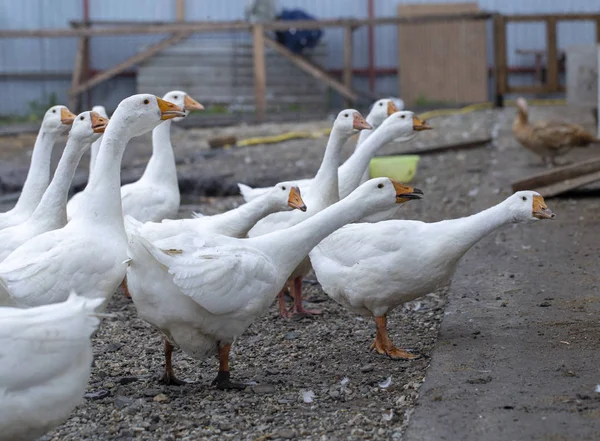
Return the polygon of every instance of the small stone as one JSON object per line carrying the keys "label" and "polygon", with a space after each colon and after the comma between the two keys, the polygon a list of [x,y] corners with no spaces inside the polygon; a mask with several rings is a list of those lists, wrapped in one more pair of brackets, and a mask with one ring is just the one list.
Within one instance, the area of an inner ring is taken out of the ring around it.
{"label": "small stone", "polygon": [[102,399],[110,395],[110,392],[106,390],[100,390],[95,392],[85,393],[84,398],[92,400],[95,400]]}
{"label": "small stone", "polygon": [[163,391],[160,389],[154,388],[150,388],[143,391],[143,395],[147,397],[156,397],[154,396],[161,394]]}
{"label": "small stone", "polygon": [[128,397],[119,395],[114,398],[114,399],[113,403],[115,407],[115,408],[120,409],[127,407],[133,404],[134,400]]}
{"label": "small stone", "polygon": [[543,302],[538,305],[540,307],[550,307],[551,305],[552,304],[546,301]]}
{"label": "small stone", "polygon": [[491,382],[492,381],[492,377],[491,376],[487,376],[485,377],[484,377],[469,379],[466,380],[466,383],[471,384],[486,384]]}
{"label": "small stone", "polygon": [[273,438],[292,439],[294,439],[296,435],[294,431],[290,429],[279,429],[273,436]]}
{"label": "small stone", "polygon": [[372,364],[368,364],[364,365],[360,368],[361,372],[366,373],[373,371],[374,368]]}
{"label": "small stone", "polygon": [[284,339],[289,340],[293,340],[297,338],[299,336],[297,332],[292,331],[285,333]]}
{"label": "small stone", "polygon": [[162,393],[158,394],[159,395],[154,396],[153,401],[156,402],[164,402],[169,400],[169,397],[166,395]]}
{"label": "small stone", "polygon": [[122,345],[119,343],[118,343],[112,342],[114,343],[109,343],[109,344],[105,346],[104,351],[106,353],[110,353],[115,352],[121,349]]}
{"label": "small stone", "polygon": [[269,384],[258,384],[260,385],[253,386],[251,389],[254,393],[259,394],[271,394],[275,392],[276,390],[274,386]]}
{"label": "small stone", "polygon": [[339,399],[341,395],[339,391],[334,389],[330,390],[328,391],[330,392],[328,392],[331,398],[335,399]]}
{"label": "small stone", "polygon": [[126,385],[137,381],[139,379],[136,377],[130,376],[132,377],[122,377],[116,381],[121,385]]}

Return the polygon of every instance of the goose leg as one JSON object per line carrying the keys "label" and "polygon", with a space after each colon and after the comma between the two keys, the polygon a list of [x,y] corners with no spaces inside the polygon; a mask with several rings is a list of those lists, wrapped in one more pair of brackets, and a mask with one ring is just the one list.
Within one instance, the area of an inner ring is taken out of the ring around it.
{"label": "goose leg", "polygon": [[162,378],[162,382],[168,385],[173,385],[180,386],[186,384],[186,382],[178,379],[175,376],[172,365],[172,354],[174,347],[165,337],[165,344],[164,348],[165,356],[165,372]]}
{"label": "goose leg", "polygon": [[291,315],[287,307],[284,296],[285,287],[278,293],[277,297],[279,306],[279,313],[281,317],[286,318],[290,318]]}
{"label": "goose leg", "polygon": [[131,298],[131,295],[128,289],[126,276],[122,282],[120,286],[122,289],[125,296],[125,297],[130,298]]}
{"label": "goose leg", "polygon": [[371,345],[371,349],[375,349],[380,354],[384,354],[393,359],[413,359],[418,357],[418,355],[412,354],[404,350],[396,348],[387,333],[387,317],[384,315],[375,318],[377,328],[377,332],[375,340]]}
{"label": "goose leg", "polygon": [[292,289],[292,295],[294,299],[293,315],[307,316],[320,314],[323,312],[320,310],[308,310],[303,307],[302,298],[302,276],[298,276],[293,280]]}
{"label": "goose leg", "polygon": [[231,343],[219,348],[219,371],[217,377],[213,380],[212,384],[215,385],[219,389],[224,390],[229,389],[240,390],[245,389],[245,385],[241,383],[235,383],[230,381],[229,360],[229,355],[231,347]]}

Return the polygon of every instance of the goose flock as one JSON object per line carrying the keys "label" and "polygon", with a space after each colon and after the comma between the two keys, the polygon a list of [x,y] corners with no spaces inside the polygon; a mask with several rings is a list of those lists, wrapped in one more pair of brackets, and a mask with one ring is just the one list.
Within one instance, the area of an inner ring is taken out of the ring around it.
{"label": "goose flock", "polygon": [[[356,109],[343,109],[335,118],[321,165],[313,178],[283,182],[264,189],[238,184],[246,203],[228,212],[176,220],[180,199],[174,155],[170,139],[171,124],[204,107],[183,91],[171,91],[162,98],[141,93],[124,99],[109,119],[102,105],[76,116],[63,106],[55,106],[46,111],[33,151],[29,172],[16,206],[0,216],[0,440],[33,440],[65,421],[86,390],[92,363],[91,337],[99,326],[108,302],[121,284],[130,295],[138,315],[164,335],[164,383],[181,385],[170,358],[176,346],[197,360],[216,354],[220,364],[213,384],[220,389],[241,389],[246,386],[232,380],[229,369],[230,345],[278,298],[281,316],[319,314],[302,307],[302,280],[312,268],[326,295],[354,313],[373,318],[377,330],[371,349],[392,359],[412,359],[419,355],[395,346],[387,332],[387,315],[397,306],[427,294],[449,282],[462,256],[483,237],[509,223],[530,223],[555,217],[540,194],[532,191],[519,191],[491,208],[468,217],[432,223],[396,219],[400,205],[423,198],[423,191],[387,178],[368,179],[368,163],[379,149],[393,140],[405,142],[432,128],[410,111],[398,109],[390,98],[376,101],[365,119]],[[121,187],[121,160],[130,139],[152,130],[152,155],[140,180]],[[91,164],[87,187],[68,201],[68,190],[82,155],[91,147]],[[50,177],[50,156],[58,137],[69,129],[68,140],[52,181]],[[359,132],[358,144],[350,158],[340,165],[341,150],[348,139]],[[289,307],[283,294],[288,288],[294,301]]]}

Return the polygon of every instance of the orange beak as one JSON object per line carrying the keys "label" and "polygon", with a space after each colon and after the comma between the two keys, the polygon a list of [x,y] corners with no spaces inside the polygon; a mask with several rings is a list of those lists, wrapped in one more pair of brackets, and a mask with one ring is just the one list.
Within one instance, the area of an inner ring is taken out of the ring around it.
{"label": "orange beak", "polygon": [[185,117],[186,115],[184,111],[178,106],[174,104],[160,98],[156,97],[158,104],[158,106],[161,112],[161,120],[167,120],[178,117]]}
{"label": "orange beak", "polygon": [[423,195],[422,189],[415,188],[402,184],[390,179],[396,192],[396,203],[399,204],[404,203],[410,200],[417,199],[421,199]]}
{"label": "orange beak", "polygon": [[418,118],[417,116],[413,115],[413,130],[418,131],[429,130],[433,128],[430,126],[424,121]]}
{"label": "orange beak", "polygon": [[389,116],[396,112],[400,111],[399,110],[393,102],[392,100],[388,101],[387,110],[387,116]]}
{"label": "orange beak", "polygon": [[204,106],[196,101],[194,99],[187,95],[185,95],[184,102],[184,108],[186,111],[197,110],[204,110]]}
{"label": "orange beak", "polygon": [[300,188],[296,187],[291,187],[288,200],[288,206],[294,209],[298,209],[304,212],[308,209],[307,208],[301,196]]}
{"label": "orange beak", "polygon": [[76,115],[75,115],[69,111],[70,110],[65,107],[64,106],[61,110],[61,123],[67,125],[72,125],[76,117]]}
{"label": "orange beak", "polygon": [[533,205],[532,214],[534,218],[541,219],[549,219],[553,220],[556,216],[547,206],[543,197],[536,194],[533,198]]}
{"label": "orange beak", "polygon": [[102,117],[99,113],[91,111],[91,122],[94,133],[104,133],[109,121],[107,118]]}
{"label": "orange beak", "polygon": [[359,112],[355,112],[353,118],[353,128],[357,130],[362,130],[364,129],[371,130],[374,128],[368,123],[367,123],[363,116]]}

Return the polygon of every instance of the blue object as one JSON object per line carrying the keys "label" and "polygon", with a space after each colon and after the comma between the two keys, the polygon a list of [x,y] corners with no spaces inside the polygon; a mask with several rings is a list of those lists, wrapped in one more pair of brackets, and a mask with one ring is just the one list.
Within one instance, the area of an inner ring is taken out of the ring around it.
{"label": "blue object", "polygon": [[[304,48],[314,48],[318,43],[323,34],[322,29],[317,29],[305,30],[292,28],[287,31],[276,31],[277,41],[295,53],[301,53]],[[290,10],[284,9],[278,17],[281,20],[316,20],[316,18],[299,9]]]}

